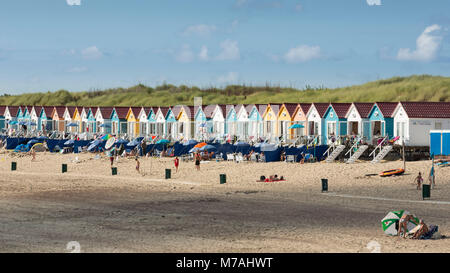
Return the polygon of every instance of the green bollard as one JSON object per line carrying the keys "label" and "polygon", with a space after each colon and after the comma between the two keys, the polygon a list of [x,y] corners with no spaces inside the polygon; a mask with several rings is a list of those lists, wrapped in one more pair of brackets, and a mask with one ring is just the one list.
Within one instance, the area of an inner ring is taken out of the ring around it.
{"label": "green bollard", "polygon": [[423,184],[422,187],[422,191],[423,201],[426,198],[430,198],[430,185]]}
{"label": "green bollard", "polygon": [[11,162],[11,170],[14,171],[17,169],[17,163],[15,162]]}
{"label": "green bollard", "polygon": [[226,174],[220,174],[220,184],[225,184],[226,182]]}
{"label": "green bollard", "polygon": [[165,169],[165,179],[170,179],[171,177],[171,169]]}
{"label": "green bollard", "polygon": [[328,179],[321,179],[322,183],[322,193],[325,192],[329,191],[328,190]]}
{"label": "green bollard", "polygon": [[117,167],[113,167],[111,168],[112,172],[112,175],[117,175]]}
{"label": "green bollard", "polygon": [[67,164],[62,164],[62,173],[63,173],[67,172]]}

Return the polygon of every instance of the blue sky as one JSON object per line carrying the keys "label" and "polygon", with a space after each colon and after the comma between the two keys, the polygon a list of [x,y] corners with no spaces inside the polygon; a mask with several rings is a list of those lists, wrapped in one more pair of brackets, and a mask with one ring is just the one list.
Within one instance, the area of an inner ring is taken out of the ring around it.
{"label": "blue sky", "polygon": [[15,0],[2,2],[0,13],[0,93],[14,93],[52,91],[63,89],[77,91],[92,90],[113,87],[126,87],[141,83],[154,86],[164,83],[195,85],[202,87],[236,84],[259,85],[270,84],[302,88],[306,85],[333,87],[352,85],[394,76],[407,76],[413,74],[426,74],[450,76],[450,0],[425,1],[421,0],[225,0],[221,1],[201,0],[164,0]]}

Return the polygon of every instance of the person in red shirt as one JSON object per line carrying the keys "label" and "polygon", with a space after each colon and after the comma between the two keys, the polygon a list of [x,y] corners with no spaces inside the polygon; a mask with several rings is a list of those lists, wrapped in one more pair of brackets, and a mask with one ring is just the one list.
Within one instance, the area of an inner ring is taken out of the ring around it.
{"label": "person in red shirt", "polygon": [[179,161],[178,157],[175,157],[174,162],[176,170],[176,173],[178,171]]}

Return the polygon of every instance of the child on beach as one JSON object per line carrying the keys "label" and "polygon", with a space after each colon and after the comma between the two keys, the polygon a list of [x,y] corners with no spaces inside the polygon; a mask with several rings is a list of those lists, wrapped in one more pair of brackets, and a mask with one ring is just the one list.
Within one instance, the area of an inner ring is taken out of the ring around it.
{"label": "child on beach", "polygon": [[195,153],[194,158],[195,164],[197,171],[200,171],[200,160],[201,158],[200,153]]}
{"label": "child on beach", "polygon": [[420,190],[421,188],[421,184],[423,183],[423,179],[421,175],[421,173],[420,171],[418,175],[415,179],[416,184],[417,182],[417,190]]}
{"label": "child on beach", "polygon": [[178,171],[179,161],[178,157],[175,157],[174,162],[176,170],[176,173]]}
{"label": "child on beach", "polygon": [[140,163],[138,158],[137,155],[135,159],[136,163],[136,170],[139,174],[140,172]]}

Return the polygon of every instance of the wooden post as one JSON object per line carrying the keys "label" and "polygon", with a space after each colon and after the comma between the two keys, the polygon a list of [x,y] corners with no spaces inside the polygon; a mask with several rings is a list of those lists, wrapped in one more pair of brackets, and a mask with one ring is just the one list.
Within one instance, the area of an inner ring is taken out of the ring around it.
{"label": "wooden post", "polygon": [[404,168],[403,168],[406,173],[406,168],[405,153],[405,144],[403,139],[402,141],[402,147],[403,149],[402,154],[403,158]]}

